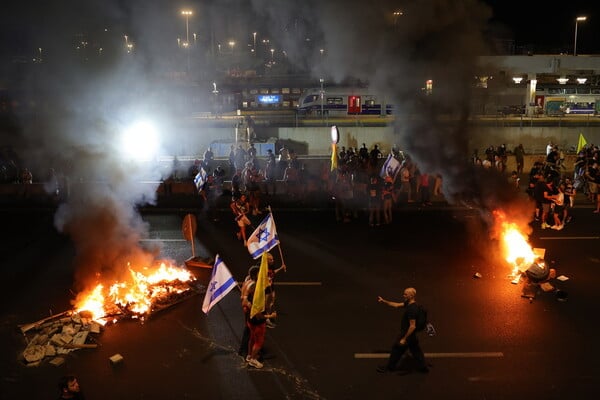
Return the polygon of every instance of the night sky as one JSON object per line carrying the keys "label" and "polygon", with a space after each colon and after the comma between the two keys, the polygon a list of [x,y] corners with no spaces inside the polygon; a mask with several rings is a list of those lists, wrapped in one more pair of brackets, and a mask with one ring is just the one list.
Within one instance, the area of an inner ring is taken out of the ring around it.
{"label": "night sky", "polygon": [[587,16],[587,21],[578,23],[578,37],[577,42],[578,54],[600,54],[600,42],[597,38],[600,31],[600,3],[593,1],[564,1],[557,4],[552,2],[542,1],[488,0],[484,2],[492,7],[494,15],[490,21],[490,25],[499,36],[514,39],[516,46],[530,47],[537,54],[556,54],[562,52],[572,52],[574,43],[575,19],[579,16]]}
{"label": "night sky", "polygon": [[[190,23],[190,30],[208,35],[207,24],[218,35],[248,39],[249,32],[258,31],[265,35],[275,36],[280,30],[303,29],[313,33],[315,18],[308,10],[320,10],[325,3],[313,0],[302,1],[280,0],[276,2],[265,0],[200,0],[177,1],[159,0],[88,0],[84,1],[66,0],[57,1],[25,0],[3,5],[3,11],[0,15],[0,56],[30,56],[39,48],[52,48],[57,41],[79,32],[97,36],[99,32],[118,35],[129,34],[156,34],[151,40],[160,42],[165,35],[182,36],[183,18],[178,14],[181,9],[188,7],[196,12]],[[563,52],[573,50],[575,16],[586,15],[589,19],[578,26],[578,48],[580,54],[600,53],[600,43],[597,39],[600,28],[600,7],[595,1],[567,1],[557,5],[539,1],[484,0],[492,9],[488,24],[488,34],[501,39],[514,40],[517,48],[525,47],[538,53]],[[378,6],[379,2],[370,2],[347,0],[340,2],[331,0],[326,3],[340,5],[337,17],[328,22],[334,26],[344,20],[344,16],[351,17],[346,11],[350,8],[365,8],[367,14]],[[389,8],[409,9],[420,2],[411,0],[399,1],[384,1]],[[307,19],[300,23],[292,18],[294,14]],[[430,2],[423,2],[424,8]],[[468,5],[472,1],[462,1]],[[360,18],[355,23],[361,23]]]}

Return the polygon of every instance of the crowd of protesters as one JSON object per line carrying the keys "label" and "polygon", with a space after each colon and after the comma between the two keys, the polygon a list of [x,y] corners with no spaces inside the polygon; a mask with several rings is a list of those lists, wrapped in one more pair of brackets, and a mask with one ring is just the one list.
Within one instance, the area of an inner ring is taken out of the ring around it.
{"label": "crowd of protesters", "polygon": [[[378,144],[368,147],[364,142],[360,148],[341,146],[335,158],[335,164],[330,160],[322,160],[318,171],[308,172],[304,164],[293,149],[283,144],[275,151],[268,149],[265,155],[258,156],[254,145],[231,145],[227,171],[213,159],[209,160],[205,152],[204,159],[196,161],[189,171],[190,178],[197,174],[201,167],[207,174],[199,189],[209,210],[216,205],[215,198],[223,194],[223,183],[229,179],[231,183],[231,208],[243,197],[247,207],[247,216],[259,216],[274,194],[280,199],[300,205],[311,199],[318,198],[328,202],[335,210],[335,219],[341,223],[359,219],[368,219],[370,227],[392,223],[393,209],[408,203],[418,203],[423,206],[430,206],[432,197],[442,195],[442,174],[432,174],[420,170],[410,156],[394,147],[389,156],[395,158],[398,167],[393,172],[382,171],[382,166],[386,160]],[[239,231],[240,240],[244,240],[243,232]]]}

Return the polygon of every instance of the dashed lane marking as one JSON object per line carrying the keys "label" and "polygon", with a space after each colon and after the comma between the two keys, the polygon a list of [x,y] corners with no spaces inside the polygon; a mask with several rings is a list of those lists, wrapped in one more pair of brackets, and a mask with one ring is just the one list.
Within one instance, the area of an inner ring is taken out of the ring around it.
{"label": "dashed lane marking", "polygon": [[140,239],[139,242],[187,242],[187,240],[185,239],[163,239],[157,238],[159,239]]}
{"label": "dashed lane marking", "polygon": [[[502,352],[465,352],[461,353],[460,352],[456,353],[425,353],[425,357],[430,358],[500,358],[505,356]],[[360,359],[382,359],[389,358],[389,353],[355,353],[353,358]]]}
{"label": "dashed lane marking", "polygon": [[568,236],[566,237],[540,237],[540,240],[596,240],[600,239],[600,237],[598,236]]}

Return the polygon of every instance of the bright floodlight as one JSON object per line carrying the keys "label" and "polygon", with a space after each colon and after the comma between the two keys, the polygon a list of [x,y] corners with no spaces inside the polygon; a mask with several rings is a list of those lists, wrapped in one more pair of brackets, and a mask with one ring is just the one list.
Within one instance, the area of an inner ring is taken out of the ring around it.
{"label": "bright floodlight", "polygon": [[126,157],[138,160],[147,160],[152,158],[156,154],[158,147],[158,135],[154,126],[149,121],[142,121],[134,124],[125,131],[122,138],[122,149]]}

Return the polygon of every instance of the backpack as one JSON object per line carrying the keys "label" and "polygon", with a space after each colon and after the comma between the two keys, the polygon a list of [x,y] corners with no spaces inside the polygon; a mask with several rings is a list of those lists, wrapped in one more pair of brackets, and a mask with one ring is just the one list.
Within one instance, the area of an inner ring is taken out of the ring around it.
{"label": "backpack", "polygon": [[416,331],[419,332],[423,331],[427,328],[428,320],[428,315],[427,311],[424,306],[420,305],[417,305],[418,313],[417,311],[416,326]]}
{"label": "backpack", "polygon": [[428,319],[428,313],[426,308],[418,303],[417,307],[418,311],[416,321],[416,332],[426,331],[428,336],[435,336],[437,332],[436,332],[435,328],[432,323]]}

